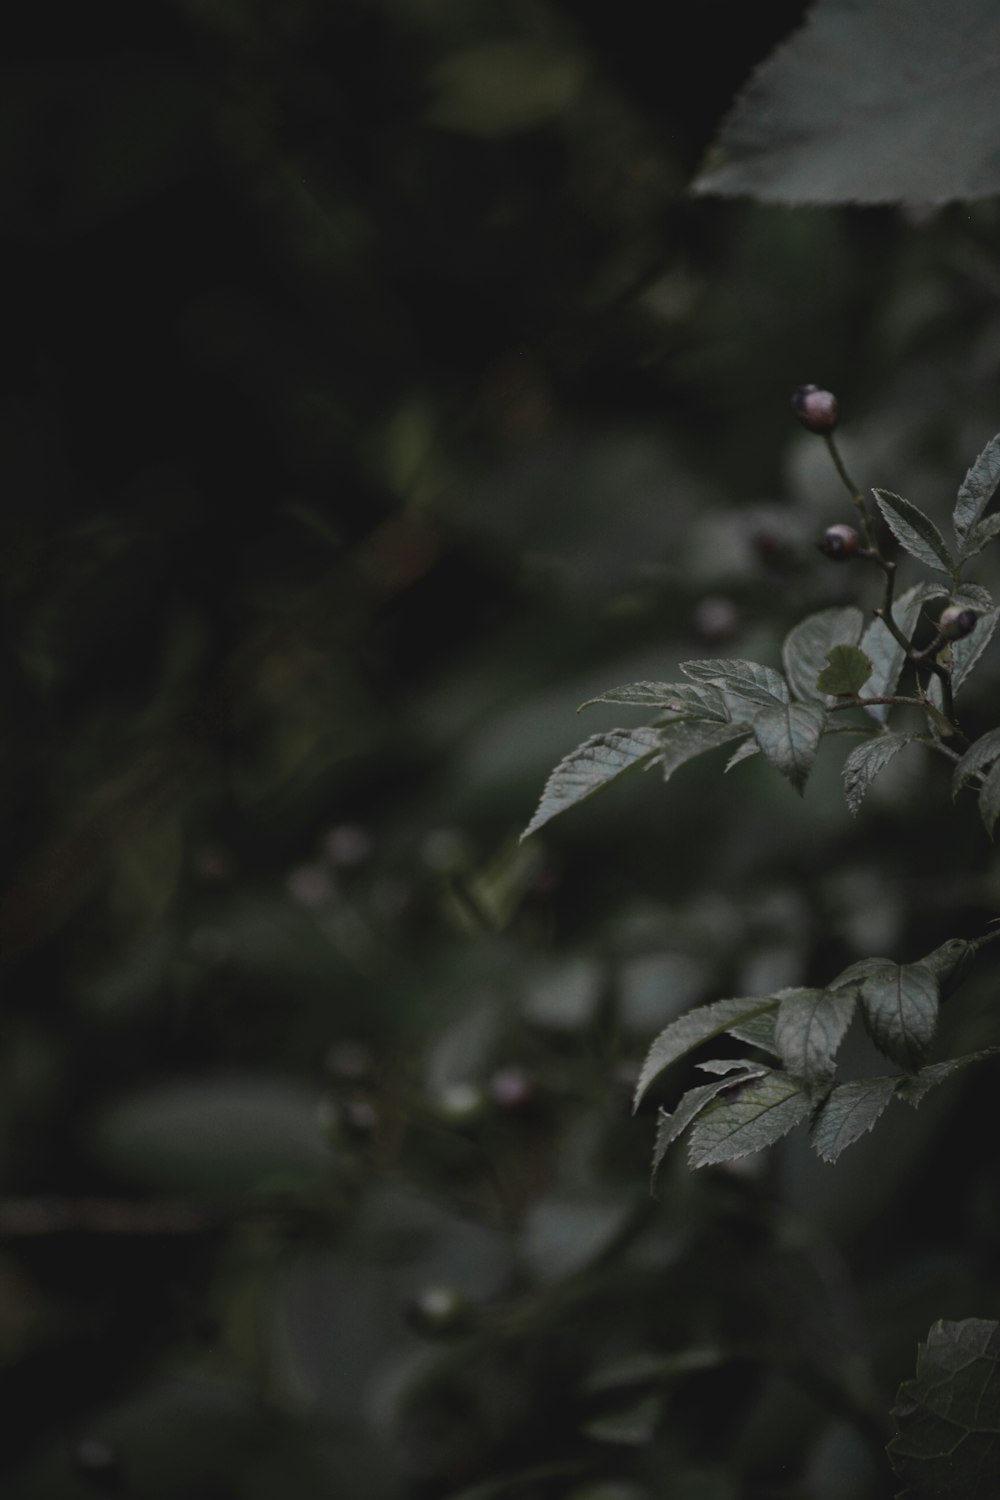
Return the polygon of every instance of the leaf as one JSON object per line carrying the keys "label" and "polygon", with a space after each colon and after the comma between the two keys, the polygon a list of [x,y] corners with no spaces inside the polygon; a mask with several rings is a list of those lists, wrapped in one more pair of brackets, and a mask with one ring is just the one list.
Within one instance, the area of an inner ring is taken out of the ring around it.
{"label": "leaf", "polygon": [[690,682],[669,684],[672,696],[663,707],[663,717],[666,722],[672,722],[675,716],[706,718],[723,722],[730,721],[731,715],[725,697],[721,690],[708,683],[697,684]]}
{"label": "leaf", "polygon": [[861,1000],[867,1028],[875,1044],[883,1054],[909,1071],[913,1071],[921,1064],[934,1038],[938,1014],[938,983],[933,971],[921,964],[899,965],[890,961],[882,961],[881,965],[861,982]]}
{"label": "leaf", "polygon": [[658,731],[647,726],[633,729],[619,729],[592,736],[559,763],[548,778],[537,810],[521,836],[522,841],[558,814],[582,801],[632,767],[648,760],[661,749]]}
{"label": "leaf", "polygon": [[896,1476],[906,1487],[899,1499],[916,1500],[995,1500],[1000,1491],[1000,1325],[990,1320],[970,1319],[959,1321],[938,1321],[930,1329],[926,1343],[918,1347],[916,1378],[900,1385],[893,1414],[898,1431],[886,1449]]}
{"label": "leaf", "polygon": [[689,1164],[694,1168],[737,1159],[770,1146],[785,1135],[809,1114],[810,1099],[797,1080],[782,1072],[772,1071],[761,1077],[750,1080],[735,1093],[714,1101],[703,1112],[692,1129],[689,1147]]}
{"label": "leaf", "polygon": [[1000,192],[1000,168],[994,145],[999,131],[1000,68],[996,38],[996,9],[991,0],[955,0],[945,15],[935,0],[907,0],[906,5],[867,5],[856,0],[818,0],[801,28],[756,71],[731,112],[693,189],[702,193],[752,196],[766,202],[789,204],[900,203],[933,204],[992,196]]}
{"label": "leaf", "polygon": [[743,1058],[730,1058],[706,1060],[695,1065],[699,1070],[720,1075],[742,1070],[748,1071],[752,1069],[753,1065]]}
{"label": "leaf", "polygon": [[933,521],[909,501],[888,491],[876,488],[874,492],[882,515],[896,538],[910,554],[931,567],[950,574],[955,572],[956,564],[948,547]]}
{"label": "leaf", "polygon": [[946,1081],[972,1063],[1000,1053],[1000,1047],[993,1046],[922,1068],[915,1074],[900,1078],[898,1092],[900,1097],[915,1108],[932,1088]]}
{"label": "leaf", "polygon": [[725,719],[724,701],[719,697],[717,710],[712,708],[707,694],[698,693],[689,683],[668,683],[648,681],[641,681],[610,689],[580,705],[579,712],[588,707],[603,703],[638,706],[677,712],[692,712]]}
{"label": "leaf", "polygon": [[812,705],[786,703],[756,712],[752,722],[753,733],[764,756],[801,794],[812,768],[826,721],[825,709]]}
{"label": "leaf", "polygon": [[730,756],[724,769],[724,774],[730,771],[743,761],[756,755],[760,754],[760,748],[755,739],[751,737],[743,742]]}
{"label": "leaf", "polygon": [[814,702],[824,700],[824,695],[817,687],[817,678],[826,665],[828,651],[837,644],[857,645],[861,637],[864,621],[862,612],[854,606],[843,608],[829,608],[808,616],[789,631],[782,648],[782,661],[786,677],[793,694],[799,699]]}
{"label": "leaf", "polygon": [[960,561],[964,563],[984,550],[1000,533],[1000,513],[988,517],[974,527],[963,543],[960,552]]}
{"label": "leaf", "polygon": [[[861,648],[873,663],[873,672],[867,683],[868,695],[875,697],[891,696],[895,691],[904,661],[904,652],[883,620],[875,619],[867,628],[860,643]],[[911,639],[916,628],[923,606],[930,599],[949,594],[948,587],[931,583],[921,583],[913,587],[895,601],[892,611],[893,619],[907,640]],[[885,722],[889,712],[889,705],[873,705],[865,711],[879,722]]]}
{"label": "leaf", "polygon": [[969,635],[952,643],[951,650],[953,691],[957,691],[968,677],[990,643],[1000,621],[1000,609],[995,609],[982,615]]}
{"label": "leaf", "polygon": [[727,1028],[727,1035],[762,1050],[777,1056],[775,1037],[776,1005],[774,1009],[742,1021],[738,1024]]}
{"label": "leaf", "polygon": [[850,990],[832,991],[804,988],[795,988],[779,992],[780,1003],[775,1023],[775,1040],[781,1059],[788,1073],[809,1084],[826,1081],[833,1076],[835,1055],[848,1028],[855,1008],[856,994]]}
{"label": "leaf", "polygon": [[994,606],[994,601],[989,591],[980,585],[967,582],[960,582],[950,593],[950,602],[968,606],[984,613],[990,611]]}
{"label": "leaf", "polygon": [[652,1169],[653,1182],[669,1147],[713,1099],[728,1089],[736,1088],[748,1078],[763,1076],[767,1070],[761,1067],[745,1067],[740,1070],[740,1077],[725,1076],[707,1084],[688,1090],[682,1097],[673,1115],[660,1109],[653,1156]]}
{"label": "leaf", "polygon": [[664,779],[668,780],[676,769],[698,755],[720,746],[747,733],[746,725],[687,720],[680,720],[658,730]]}
{"label": "leaf", "polygon": [[834,1162],[844,1150],[872,1128],[891,1100],[900,1082],[899,1077],[874,1077],[835,1085],[817,1111],[810,1129],[810,1137],[814,1150],[823,1160]]}
{"label": "leaf", "polygon": [[773,998],[749,998],[722,999],[688,1012],[671,1023],[655,1038],[642,1068],[635,1092],[633,1108],[637,1108],[649,1087],[670,1064],[697,1046],[729,1030],[733,1026],[776,1008],[779,1002]]}
{"label": "leaf", "polygon": [[995,826],[1000,814],[1000,764],[994,766],[988,774],[979,794],[979,809],[981,818],[988,834],[992,838]]}
{"label": "leaf", "polygon": [[781,675],[772,669],[754,662],[735,659],[710,659],[680,663],[680,670],[695,682],[707,682],[740,699],[763,706],[788,703],[790,699],[787,685]]}
{"label": "leaf", "polygon": [[[991,439],[970,468],[959,490],[953,516],[953,525],[960,544],[961,554],[964,558],[973,555],[967,549],[968,541],[991,501],[1000,481],[1000,434]],[[998,522],[1000,518],[992,516],[991,521]]]}
{"label": "leaf", "polygon": [[851,814],[856,817],[865,794],[877,776],[904,746],[916,737],[910,734],[877,734],[854,748],[845,761],[842,773],[846,801]]}
{"label": "leaf", "polygon": [[957,795],[962,788],[971,778],[1000,757],[1000,727],[987,732],[973,743],[955,766],[953,776],[953,797]]}
{"label": "leaf", "polygon": [[945,999],[964,982],[979,950],[979,943],[959,939],[948,939],[935,950],[919,959],[919,963],[933,974],[938,984],[940,998]]}
{"label": "leaf", "polygon": [[816,686],[824,692],[836,697],[855,696],[873,674],[873,663],[867,655],[856,647],[848,645],[840,645],[832,648],[827,654],[828,665],[819,675]]}

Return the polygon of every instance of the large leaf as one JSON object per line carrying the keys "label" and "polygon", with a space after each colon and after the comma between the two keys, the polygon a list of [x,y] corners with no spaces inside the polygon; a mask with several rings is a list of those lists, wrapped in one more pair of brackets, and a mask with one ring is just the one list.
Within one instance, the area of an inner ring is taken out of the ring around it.
{"label": "large leaf", "polygon": [[827,664],[818,679],[817,686],[825,693],[835,697],[856,696],[872,674],[873,664],[866,654],[853,645],[837,645],[827,653]]}
{"label": "large leaf", "polygon": [[776,1010],[779,1002],[775,997],[722,999],[688,1012],[669,1024],[654,1040],[642,1068],[635,1092],[634,1107],[638,1106],[650,1086],[670,1064],[700,1044],[770,1010]]}
{"label": "large leaf", "polygon": [[898,1432],[887,1449],[896,1477],[906,1486],[898,1500],[995,1500],[1000,1493],[1000,1325],[989,1320],[969,1319],[956,1322],[939,1321],[930,1329],[927,1342],[918,1348],[916,1377],[900,1386],[893,1414]]}
{"label": "large leaf", "polygon": [[842,773],[846,800],[851,814],[856,816],[865,794],[877,776],[902,748],[913,740],[915,736],[908,734],[878,734],[864,741],[853,749],[845,762]]}
{"label": "large leaf", "polygon": [[724,1076],[708,1084],[688,1090],[681,1099],[675,1111],[671,1114],[661,1109],[659,1114],[652,1166],[652,1175],[654,1180],[668,1148],[714,1098],[728,1090],[736,1087],[750,1077],[762,1077],[767,1070],[761,1067],[753,1067],[744,1063],[736,1065],[739,1077]]}
{"label": "large leaf", "polygon": [[714,1101],[704,1110],[693,1127],[689,1141],[689,1163],[694,1168],[737,1159],[772,1145],[807,1117],[811,1106],[809,1095],[803,1090],[799,1082],[786,1073],[774,1071],[750,1080],[736,1092]]}
{"label": "large leaf", "polygon": [[995,144],[1000,132],[1000,56],[994,0],[956,0],[944,10],[938,0],[884,0],[876,5],[857,0],[819,0],[802,28],[757,71],[724,124],[720,137],[694,187],[697,191],[730,195],[746,194],[775,203],[939,203],[1000,193],[1000,163]]}
{"label": "large leaf", "polygon": [[811,771],[826,722],[825,710],[817,705],[785,703],[769,708],[759,709],[754,715],[752,722],[753,733],[763,755],[801,793]]}
{"label": "large leaf", "polygon": [[[895,691],[904,661],[904,651],[882,619],[874,619],[865,631],[860,644],[863,651],[873,663],[873,671],[866,685],[868,698],[890,696]],[[939,597],[948,592],[947,586],[930,583],[920,583],[904,593],[894,604],[892,611],[893,619],[905,638],[910,641],[916,628],[922,608],[930,599]],[[889,705],[875,705],[866,711],[880,722],[884,722],[889,712]]]}
{"label": "large leaf", "polygon": [[965,550],[971,535],[983,516],[1000,482],[1000,434],[991,439],[970,468],[959,490],[953,516],[953,524],[963,558],[971,554]]}
{"label": "large leaf", "polygon": [[732,697],[765,707],[790,702],[788,687],[781,675],[770,668],[754,662],[735,659],[706,659],[681,663],[681,670],[693,681],[713,684]]}
{"label": "large leaf", "polygon": [[836,645],[858,645],[865,620],[860,609],[850,606],[845,608],[829,608],[808,616],[789,631],[782,648],[782,662],[789,685],[796,698],[810,702],[824,701],[825,695],[817,688],[817,678],[827,665],[827,653]]}
{"label": "large leaf", "polygon": [[657,730],[647,727],[620,729],[592,736],[558,764],[549,777],[536,812],[521,836],[522,840],[560,813],[582,801],[632,767],[651,760],[661,747]]}
{"label": "large leaf", "polygon": [[937,1025],[939,988],[937,978],[931,969],[921,964],[900,965],[890,961],[884,961],[861,982],[861,1001],[867,1027],[872,1039],[885,1056],[911,1072],[920,1066],[933,1040]]}
{"label": "large leaf", "polygon": [[849,989],[838,991],[804,988],[795,988],[780,992],[780,1003],[775,1024],[775,1042],[787,1072],[809,1084],[826,1081],[833,1075],[835,1055],[851,1021],[857,995]]}
{"label": "large leaf", "polygon": [[955,561],[936,524],[916,506],[902,497],[880,488],[874,492],[883,517],[900,544],[913,556],[930,567],[952,574],[956,567]]}
{"label": "large leaf", "polygon": [[835,1085],[817,1111],[810,1129],[811,1143],[819,1156],[829,1162],[835,1161],[842,1151],[871,1129],[890,1102],[900,1081],[899,1077],[874,1077]]}
{"label": "large leaf", "polygon": [[664,778],[668,779],[676,769],[696,756],[747,734],[750,726],[734,724],[691,720],[679,720],[658,730]]}

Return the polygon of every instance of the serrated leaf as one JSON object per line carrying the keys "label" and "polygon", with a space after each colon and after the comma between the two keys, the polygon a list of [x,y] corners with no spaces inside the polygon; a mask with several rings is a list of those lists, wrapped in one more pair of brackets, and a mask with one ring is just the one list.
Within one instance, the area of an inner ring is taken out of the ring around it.
{"label": "serrated leaf", "polygon": [[1000,816],[1000,763],[990,770],[979,792],[979,809],[981,818],[988,834],[992,838],[997,820]]}
{"label": "serrated leaf", "polygon": [[963,755],[955,766],[953,776],[953,797],[957,794],[972,776],[982,771],[1000,757],[1000,727],[989,731],[974,742]]}
{"label": "serrated leaf", "polygon": [[805,988],[794,988],[781,992],[774,1033],[779,1055],[788,1073],[810,1085],[827,1081],[833,1076],[835,1056],[851,1021],[856,1001],[856,993],[849,989],[839,991]]}
{"label": "serrated leaf", "polygon": [[871,1130],[891,1100],[900,1082],[899,1077],[874,1077],[835,1085],[817,1110],[810,1128],[810,1141],[820,1158],[832,1163],[838,1158],[841,1152]]}
{"label": "serrated leaf", "polygon": [[949,939],[934,950],[920,959],[919,963],[933,974],[938,984],[940,998],[945,999],[964,982],[979,950],[978,942],[959,939]]}
{"label": "serrated leaf", "polygon": [[908,734],[880,734],[864,741],[853,749],[845,762],[842,773],[846,801],[851,814],[856,817],[865,794],[877,776],[902,748],[916,737]]}
{"label": "serrated leaf", "polygon": [[827,654],[827,665],[819,675],[816,686],[824,692],[835,697],[855,696],[873,674],[873,663],[865,653],[856,647],[847,645],[840,645],[832,648]]}
{"label": "serrated leaf", "polygon": [[862,612],[854,606],[843,608],[829,608],[808,616],[789,631],[782,648],[782,661],[787,681],[795,697],[808,702],[824,701],[824,695],[817,687],[817,678],[827,663],[827,655],[831,648],[838,645],[857,646],[865,623]]}
{"label": "serrated leaf", "polygon": [[1000,66],[996,49],[996,10],[990,0],[955,0],[946,17],[934,0],[910,0],[904,5],[867,5],[854,0],[820,0],[808,13],[805,25],[765,61],[738,98],[694,187],[697,192],[751,196],[766,202],[787,204],[900,203],[937,204],[1000,194],[1000,170],[994,146],[999,129]]}
{"label": "serrated leaf", "polygon": [[994,601],[989,591],[980,585],[966,582],[962,582],[950,591],[950,602],[960,605],[967,606],[984,613],[994,608]]}
{"label": "serrated leaf", "polygon": [[742,1058],[731,1058],[727,1059],[712,1059],[695,1064],[697,1069],[713,1074],[721,1075],[738,1071],[752,1071],[755,1065]]}
{"label": "serrated leaf", "polygon": [[915,1074],[900,1078],[898,1092],[900,1097],[915,1108],[932,1088],[946,1081],[972,1063],[983,1060],[1000,1052],[1000,1047],[994,1046],[922,1068]]}
{"label": "serrated leaf", "polygon": [[637,1108],[649,1087],[669,1065],[699,1045],[754,1017],[776,1009],[779,1002],[774,997],[722,999],[688,1012],[671,1023],[655,1038],[646,1057],[636,1088],[633,1107]]}
{"label": "serrated leaf", "polygon": [[[1000,434],[991,439],[970,468],[959,490],[953,516],[953,524],[964,558],[973,555],[967,549],[972,533],[983,516],[1000,482]],[[1000,523],[1000,518],[991,516],[990,521]]]}
{"label": "serrated leaf", "polygon": [[722,719],[726,718],[724,700],[718,694],[714,704],[707,693],[696,689],[689,683],[669,683],[649,681],[639,681],[610,689],[581,704],[578,712],[591,706],[604,703],[636,706],[687,713]]}
{"label": "serrated leaf", "polygon": [[758,663],[735,659],[708,659],[681,663],[680,668],[692,681],[710,683],[736,698],[765,707],[790,702],[788,687],[783,677],[772,669]]}
{"label": "serrated leaf", "polygon": [[984,550],[1000,533],[1000,513],[986,518],[975,526],[965,539],[960,550],[960,561],[964,563]]}
{"label": "serrated leaf", "polygon": [[758,709],[752,720],[753,733],[764,757],[801,793],[811,771],[826,722],[826,711],[818,706],[793,703],[785,703],[769,708]]}
{"label": "serrated leaf", "polygon": [[933,1040],[938,1019],[939,991],[936,975],[921,963],[902,965],[884,960],[882,965],[861,982],[861,1002],[867,1028],[874,1043],[883,1054],[909,1071],[914,1071],[922,1062]]}
{"label": "serrated leaf", "polygon": [[886,1449],[895,1474],[906,1487],[899,1499],[914,1500],[995,1500],[1000,1493],[1000,1325],[989,1320],[969,1319],[956,1322],[939,1321],[931,1327],[926,1343],[918,1347],[916,1378],[900,1385],[893,1413],[897,1433]]}
{"label": "serrated leaf", "polygon": [[772,1009],[727,1028],[727,1035],[762,1050],[777,1056],[777,1051],[774,1033],[777,1005]]}
{"label": "serrated leaf", "polygon": [[893,535],[910,554],[930,567],[952,574],[956,568],[955,560],[935,523],[916,506],[902,497],[882,489],[875,489],[874,493],[880,510]]}
{"label": "serrated leaf", "polygon": [[893,962],[880,957],[873,957],[855,961],[844,970],[832,981],[826,986],[829,990],[853,987],[860,993],[860,985],[866,978],[880,973],[886,964]]}
{"label": "serrated leaf", "polygon": [[742,1070],[738,1078],[727,1076],[689,1090],[682,1097],[672,1114],[660,1109],[652,1165],[652,1179],[654,1184],[656,1175],[669,1147],[697,1117],[712,1100],[727,1090],[734,1089],[751,1077],[762,1077],[768,1070],[761,1067],[748,1067]]}
{"label": "serrated leaf", "polygon": [[651,759],[661,749],[658,731],[647,726],[631,729],[620,729],[592,736],[558,764],[548,779],[537,810],[521,836],[522,840],[560,813],[582,801],[629,769]]}
{"label": "serrated leaf", "polygon": [[691,1132],[689,1148],[689,1164],[694,1168],[737,1159],[770,1146],[785,1135],[809,1114],[810,1099],[797,1080],[782,1072],[771,1071],[748,1082],[732,1094],[714,1101],[702,1112]]}
{"label": "serrated leaf", "polygon": [[1000,609],[995,609],[981,615],[970,635],[952,643],[951,652],[952,687],[955,693],[962,686],[991,642],[1000,621]]}
{"label": "serrated leaf", "polygon": [[[865,631],[860,644],[861,648],[873,663],[873,670],[867,684],[867,696],[876,697],[891,696],[895,691],[904,662],[904,652],[883,620],[875,618]],[[922,608],[931,599],[948,595],[948,586],[931,583],[921,583],[908,590],[894,603],[892,614],[895,622],[907,640],[911,639],[917,626]],[[889,705],[873,705],[865,710],[870,716],[883,723],[889,714]]]}
{"label": "serrated leaf", "polygon": [[760,754],[760,748],[755,739],[751,737],[743,741],[730,756],[724,768],[724,774],[730,771],[744,760]]}
{"label": "serrated leaf", "polygon": [[748,726],[743,725],[692,720],[679,720],[658,730],[664,779],[669,779],[673,772],[688,761],[701,754],[747,734]]}

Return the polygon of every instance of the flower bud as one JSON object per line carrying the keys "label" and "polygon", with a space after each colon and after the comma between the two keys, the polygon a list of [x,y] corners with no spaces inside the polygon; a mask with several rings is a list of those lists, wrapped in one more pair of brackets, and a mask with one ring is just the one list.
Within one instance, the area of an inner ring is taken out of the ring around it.
{"label": "flower bud", "polygon": [[852,526],[844,524],[836,524],[827,529],[822,540],[818,545],[819,550],[832,560],[845,561],[857,555],[860,549],[861,539],[858,532]]}
{"label": "flower bud", "polygon": [[831,392],[821,389],[814,384],[798,387],[792,398],[793,411],[801,423],[811,432],[822,435],[833,431],[838,422],[838,403],[836,398]]}
{"label": "flower bud", "polygon": [[943,611],[938,623],[939,633],[948,640],[956,640],[968,636],[976,626],[978,616],[975,610],[964,606],[952,605]]}

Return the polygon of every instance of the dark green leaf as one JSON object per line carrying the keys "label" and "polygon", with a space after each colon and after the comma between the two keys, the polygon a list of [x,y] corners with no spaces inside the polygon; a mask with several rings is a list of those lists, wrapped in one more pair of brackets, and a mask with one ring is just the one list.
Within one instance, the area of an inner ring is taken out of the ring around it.
{"label": "dark green leaf", "polygon": [[675,1111],[671,1114],[661,1109],[659,1114],[652,1166],[653,1182],[668,1148],[714,1098],[727,1090],[737,1087],[747,1078],[763,1076],[767,1070],[760,1067],[755,1068],[744,1064],[739,1070],[739,1077],[725,1076],[705,1085],[688,1090],[681,1099]]}
{"label": "dark green leaf", "polygon": [[953,796],[957,794],[970,778],[980,772],[1000,758],[1000,727],[989,731],[976,740],[963,755],[955,767],[953,775]]}
{"label": "dark green leaf", "polygon": [[764,757],[801,792],[811,771],[826,722],[826,711],[819,706],[785,703],[756,711],[752,723],[753,733]]}
{"label": "dark green leaf", "polygon": [[934,1087],[946,1081],[972,1063],[983,1060],[1000,1052],[1000,1047],[993,1046],[922,1068],[917,1073],[899,1079],[898,1095],[914,1107],[918,1106],[927,1093]]}
{"label": "dark green leaf", "polygon": [[731,717],[725,697],[721,690],[708,683],[696,684],[689,681],[669,685],[671,689],[671,696],[663,706],[663,717],[668,722],[672,722],[674,717],[705,718],[722,722],[728,721]]}
{"label": "dark green leaf", "polygon": [[955,571],[955,560],[934,522],[917,507],[902,497],[881,489],[875,489],[874,493],[884,519],[901,545],[916,558],[929,566],[951,574]]}
{"label": "dark green leaf", "polygon": [[761,1050],[777,1055],[775,1036],[776,1007],[772,1010],[763,1012],[728,1028],[726,1034],[734,1038],[745,1042]]}
{"label": "dark green leaf", "polygon": [[752,737],[745,740],[730,756],[723,771],[727,773],[743,761],[756,755],[760,754],[760,747]]}
{"label": "dark green leaf", "polygon": [[848,645],[840,645],[832,648],[827,654],[828,664],[819,675],[816,686],[827,694],[837,697],[856,695],[872,675],[873,663],[865,653],[856,647]]}
{"label": "dark green leaf", "polygon": [[900,734],[880,734],[864,741],[853,749],[845,762],[842,773],[846,800],[851,814],[856,816],[866,792],[881,771],[903,747],[914,739],[914,735]]}
{"label": "dark green leaf", "polygon": [[784,1072],[773,1071],[749,1081],[732,1094],[712,1102],[702,1113],[692,1129],[689,1147],[689,1162],[692,1168],[738,1159],[775,1143],[808,1115],[811,1101],[797,1081]]}
{"label": "dark green leaf", "polygon": [[852,990],[826,991],[819,989],[796,988],[779,992],[780,1003],[775,1024],[775,1040],[782,1062],[789,1073],[809,1084],[826,1081],[833,1076],[835,1055],[848,1028],[856,1002],[856,995]]}
{"label": "dark green leaf", "polygon": [[735,659],[708,659],[681,663],[681,670],[695,682],[707,682],[720,688],[728,695],[763,706],[788,703],[790,695],[783,677],[772,669],[757,663]]}
{"label": "dark green leaf", "polygon": [[746,735],[748,726],[692,720],[679,720],[658,730],[664,779],[669,779],[675,770],[692,758],[742,736]]}
{"label": "dark green leaf", "polygon": [[537,810],[521,837],[526,838],[558,814],[582,801],[632,767],[650,761],[660,748],[659,735],[654,728],[640,727],[633,729],[619,729],[592,736],[558,764],[548,779]]}
{"label": "dark green leaf", "polygon": [[852,605],[845,608],[829,608],[806,617],[787,634],[782,650],[782,660],[786,677],[793,693],[798,699],[812,702],[823,701],[825,695],[817,688],[817,678],[827,663],[827,653],[836,645],[857,645],[862,633],[864,621],[862,612]]}
{"label": "dark green leaf", "polygon": [[[890,696],[895,691],[904,661],[904,652],[884,621],[876,618],[867,628],[861,640],[861,648],[873,663],[873,672],[867,683],[867,696],[877,697]],[[911,640],[925,602],[949,593],[946,585],[922,583],[905,592],[895,603],[892,611],[893,619],[906,639]],[[870,707],[867,712],[880,722],[884,722],[889,712],[888,704]]]}
{"label": "dark green leaf", "polygon": [[894,1077],[874,1077],[835,1085],[815,1114],[810,1130],[811,1143],[819,1156],[829,1162],[835,1161],[842,1151],[872,1129],[892,1098],[901,1079]]}
{"label": "dark green leaf", "polygon": [[979,793],[979,809],[982,820],[987,832],[992,837],[996,823],[1000,815],[1000,763],[996,763],[988,773]]}
{"label": "dark green leaf", "polygon": [[734,998],[719,1000],[689,1012],[672,1022],[657,1037],[652,1044],[640,1074],[634,1098],[634,1108],[638,1106],[652,1082],[673,1062],[697,1046],[729,1030],[734,1026],[777,1008],[779,1002],[773,998]]}
{"label": "dark green leaf", "polygon": [[1000,482],[1000,435],[997,435],[986,445],[969,470],[960,488],[953,515],[953,524],[964,557],[972,555],[967,549],[970,536],[983,516]]}
{"label": "dark green leaf", "polygon": [[698,694],[689,683],[668,683],[648,681],[640,681],[610,689],[582,704],[579,711],[599,703],[631,705],[675,712],[694,712],[700,715],[704,712],[709,717],[725,718],[724,705],[720,698],[721,713],[710,709],[707,694]]}
{"label": "dark green leaf", "polygon": [[968,677],[990,643],[1000,621],[1000,610],[995,609],[981,616],[970,635],[952,643],[951,649],[953,690],[957,691]]}
{"label": "dark green leaf", "polygon": [[933,972],[921,964],[899,965],[890,961],[882,961],[881,966],[861,982],[861,1001],[867,1027],[874,1043],[884,1055],[910,1071],[920,1066],[933,1040],[938,1018],[938,982]]}
{"label": "dark green leaf", "polygon": [[961,582],[949,591],[949,598],[951,603],[965,605],[985,613],[994,608],[994,601],[989,591],[980,585],[966,582]]}
{"label": "dark green leaf", "polygon": [[729,115],[694,190],[725,195],[748,194],[766,202],[789,204],[878,203],[940,203],[1000,194],[1000,169],[994,145],[1000,129],[1000,73],[996,45],[996,9],[991,0],[956,0],[945,16],[935,0],[910,0],[904,5],[860,3],[856,0],[818,0],[801,29],[757,70]]}
{"label": "dark green leaf", "polygon": [[959,939],[949,939],[919,960],[920,965],[930,971],[938,982],[940,998],[946,998],[963,983],[979,949],[979,943]]}
{"label": "dark green leaf", "polygon": [[964,562],[977,555],[1000,534],[1000,514],[994,514],[976,525],[965,539],[960,552],[960,560]]}
{"label": "dark green leaf", "polygon": [[1000,1493],[1000,1325],[990,1320],[969,1319],[956,1322],[937,1321],[929,1331],[927,1343],[919,1346],[915,1379],[901,1384],[893,1413],[897,1431],[887,1450],[896,1476],[906,1486],[900,1497],[915,1500],[995,1500]]}

